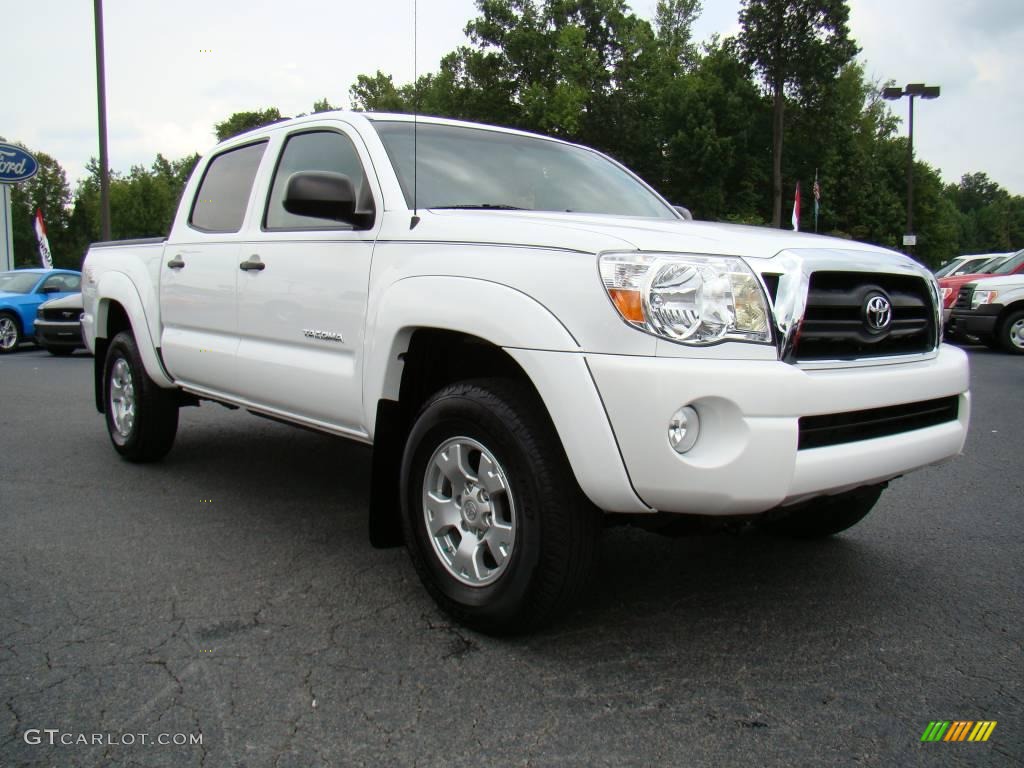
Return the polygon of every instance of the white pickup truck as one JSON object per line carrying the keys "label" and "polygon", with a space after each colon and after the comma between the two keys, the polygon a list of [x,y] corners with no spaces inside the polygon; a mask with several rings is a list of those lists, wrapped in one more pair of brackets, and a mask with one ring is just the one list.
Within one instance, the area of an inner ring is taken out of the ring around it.
{"label": "white pickup truck", "polygon": [[130,461],[158,460],[173,446],[179,407],[212,401],[374,445],[370,537],[378,547],[404,542],[428,591],[455,619],[490,633],[523,631],[555,616],[588,581],[605,520],[658,526],[675,521],[751,520],[797,536],[824,536],[846,529],[867,514],[890,479],[960,453],[969,416],[968,368],[964,352],[942,344],[937,285],[926,270],[902,254],[863,244],[783,231],[693,221],[620,164],[590,149],[522,132],[431,118],[336,112],[281,122],[222,142],[198,163],[166,240],[95,244],[84,263],[84,335],[95,356],[95,397],[116,450]]}

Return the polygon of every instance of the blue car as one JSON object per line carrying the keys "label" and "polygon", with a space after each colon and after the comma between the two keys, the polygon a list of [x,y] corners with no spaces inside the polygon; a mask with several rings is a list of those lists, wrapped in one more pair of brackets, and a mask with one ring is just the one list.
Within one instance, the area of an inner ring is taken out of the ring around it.
{"label": "blue car", "polygon": [[69,270],[21,269],[0,273],[0,354],[12,352],[25,340],[33,338],[35,330],[34,326],[38,306],[45,301],[79,292],[81,288],[81,272]]}

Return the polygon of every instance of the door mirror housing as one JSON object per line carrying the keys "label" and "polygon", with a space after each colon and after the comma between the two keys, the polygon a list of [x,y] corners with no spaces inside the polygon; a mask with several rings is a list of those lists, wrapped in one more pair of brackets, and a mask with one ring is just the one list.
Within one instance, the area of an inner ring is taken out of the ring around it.
{"label": "door mirror housing", "polygon": [[357,228],[368,226],[367,217],[372,221],[373,214],[356,212],[357,196],[355,188],[350,178],[342,174],[324,171],[301,171],[293,174],[288,179],[283,204],[284,209],[292,214],[333,220],[350,224]]}
{"label": "door mirror housing", "polygon": [[685,220],[689,221],[693,221],[693,216],[689,209],[683,206],[679,205],[674,205],[673,207]]}

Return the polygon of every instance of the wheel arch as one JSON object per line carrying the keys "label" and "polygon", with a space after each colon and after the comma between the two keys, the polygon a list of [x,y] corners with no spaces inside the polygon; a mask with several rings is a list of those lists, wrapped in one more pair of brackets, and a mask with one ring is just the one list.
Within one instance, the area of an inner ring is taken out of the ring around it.
{"label": "wheel arch", "polygon": [[125,274],[112,272],[103,276],[98,285],[95,324],[94,375],[94,388],[97,411],[104,413],[102,378],[107,349],[111,340],[121,331],[128,330],[135,336],[147,374],[161,387],[170,388],[175,384],[163,368],[142,301],[135,286]]}
{"label": "wheel arch", "polygon": [[1024,295],[1019,295],[1001,310],[997,319],[997,329],[1001,328],[1002,325],[1009,316],[1019,311],[1024,310]]}
{"label": "wheel arch", "polygon": [[375,547],[401,544],[398,511],[397,481],[402,449],[413,419],[426,398],[447,384],[470,378],[503,377],[525,382],[552,423],[580,486],[595,505],[613,511],[650,512],[631,487],[609,420],[576,338],[545,306],[514,288],[482,280],[445,277],[424,277],[406,279],[393,284],[381,299],[367,329],[368,349],[364,372],[364,392],[368,430],[374,441],[373,478],[371,485],[370,536]]}

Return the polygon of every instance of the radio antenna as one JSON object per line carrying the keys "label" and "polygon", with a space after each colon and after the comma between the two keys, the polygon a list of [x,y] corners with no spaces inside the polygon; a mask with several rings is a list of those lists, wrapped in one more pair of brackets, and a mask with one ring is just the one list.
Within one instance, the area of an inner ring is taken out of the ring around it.
{"label": "radio antenna", "polygon": [[418,213],[418,122],[419,100],[418,77],[418,51],[417,46],[418,34],[417,0],[413,0],[413,20],[414,24],[413,35],[413,68],[414,72],[413,87],[413,118],[414,136],[413,201],[414,212],[410,222],[410,230],[416,227],[420,220]]}

